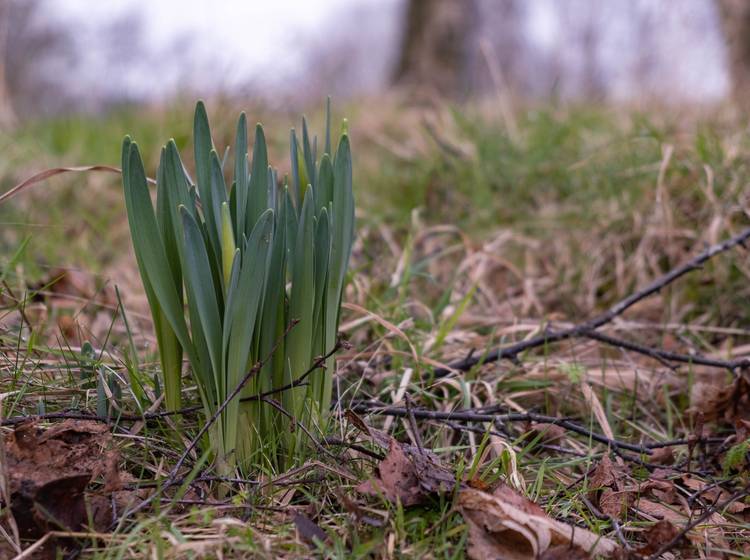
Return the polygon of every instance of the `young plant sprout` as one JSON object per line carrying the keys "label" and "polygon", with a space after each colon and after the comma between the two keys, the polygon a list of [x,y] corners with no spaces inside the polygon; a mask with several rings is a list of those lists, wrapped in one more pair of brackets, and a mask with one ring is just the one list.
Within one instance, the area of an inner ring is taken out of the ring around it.
{"label": "young plant sprout", "polygon": [[282,186],[269,162],[263,128],[257,124],[251,161],[248,157],[248,137],[245,113],[240,115],[236,134],[231,185],[225,182],[227,158],[222,161],[214,147],[204,103],[197,102],[194,123],[195,182],[187,173],[173,139],[163,147],[156,177],[156,209],[152,204],[146,174],[137,145],[126,136],[122,149],[122,169],[128,219],[138,267],[151,310],[160,356],[166,405],[171,411],[180,408],[182,362],[185,355],[207,419],[214,417],[252,368],[256,370],[239,394],[226,405],[208,432],[217,467],[223,472],[288,465],[305,450],[305,433],[325,430],[331,399],[335,361],[330,355],[320,369],[308,373],[303,382],[296,383],[315,363],[316,357],[328,355],[336,345],[341,302],[354,232],[354,209],[350,144],[345,128],[334,152],[331,144],[329,104],[322,155],[318,157],[317,138],[310,139],[304,119],[301,146],[291,131],[291,180]]}

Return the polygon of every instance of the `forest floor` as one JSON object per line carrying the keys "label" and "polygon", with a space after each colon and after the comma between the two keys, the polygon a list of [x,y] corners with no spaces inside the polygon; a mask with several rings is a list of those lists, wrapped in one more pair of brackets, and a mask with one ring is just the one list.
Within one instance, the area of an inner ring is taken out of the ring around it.
{"label": "forest floor", "polygon": [[[205,420],[194,408],[177,417],[161,414],[155,341],[129,238],[119,177],[106,171],[70,172],[30,186],[0,205],[0,307],[0,496],[16,496],[0,519],[0,557],[121,558],[588,558],[737,558],[750,556],[750,265],[743,242],[750,237],[750,129],[730,111],[673,110],[542,106],[502,113],[489,105],[409,107],[391,97],[333,109],[349,118],[354,157],[357,234],[340,331],[350,344],[338,354],[338,401],[329,433],[312,435],[317,449],[310,459],[288,471],[218,480],[201,449],[190,455],[177,484],[162,488],[175,462]],[[127,133],[137,139],[153,175],[160,147],[172,136],[182,151],[190,152],[191,105],[123,110],[101,117],[70,117],[27,124],[0,136],[0,192],[41,170],[59,166],[118,165],[120,139]],[[208,103],[218,148],[229,143],[239,108],[265,124],[272,164],[288,173],[288,128],[299,124],[296,116],[225,102]],[[142,387],[153,406],[140,411],[135,386]],[[186,375],[185,403],[198,402]],[[321,128],[322,112],[312,113],[313,130]]]}

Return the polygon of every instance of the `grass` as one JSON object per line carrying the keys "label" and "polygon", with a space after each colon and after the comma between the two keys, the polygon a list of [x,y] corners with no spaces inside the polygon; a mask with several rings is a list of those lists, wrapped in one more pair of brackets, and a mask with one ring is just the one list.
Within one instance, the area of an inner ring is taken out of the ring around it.
{"label": "grass", "polygon": [[[583,340],[569,341],[522,355],[522,365],[501,362],[435,381],[430,374],[432,366],[532,335],[550,321],[561,325],[591,316],[702,249],[747,225],[750,136],[728,113],[637,112],[623,108],[536,107],[518,111],[511,127],[486,106],[415,109],[385,98],[374,115],[368,102],[339,109],[349,116],[356,159],[357,232],[342,328],[353,347],[338,357],[342,374],[337,381],[344,409],[365,398],[391,403],[407,393],[415,404],[436,411],[498,404],[511,410],[572,417],[596,432],[609,427],[619,440],[633,443],[687,438],[696,429],[691,407],[704,411],[709,434],[730,437],[735,428],[710,414],[725,411],[699,397],[730,383],[723,373],[689,365],[673,371],[658,362]],[[1,390],[4,417],[73,408],[94,411],[112,386],[123,391],[117,406],[130,413],[155,404],[162,389],[156,384],[157,354],[128,239],[121,188],[116,176],[88,174],[57,178],[36,186],[0,208],[3,276],[16,298],[3,290]],[[209,481],[186,484],[181,500],[154,501],[153,510],[124,521],[103,537],[74,541],[88,558],[188,557],[306,557],[312,554],[336,558],[403,557],[463,558],[469,534],[449,495],[410,509],[356,494],[353,488],[373,472],[373,460],[333,444],[298,471],[257,473],[257,484],[239,484],[237,494],[219,506]],[[556,518],[616,539],[614,526],[588,507],[587,474],[606,452],[605,446],[568,431],[555,443],[542,442],[522,425],[505,425],[503,434],[485,442],[486,425],[476,424],[460,430],[443,422],[419,420],[418,439],[447,465],[489,483],[509,480]],[[719,257],[626,314],[607,333],[678,351],[736,357],[748,354],[749,271],[743,251],[737,250]],[[190,103],[166,110],[125,109],[102,117],[74,117],[26,125],[1,140],[7,148],[1,170],[3,190],[36,170],[61,164],[117,164],[121,135],[131,131],[143,146],[157,146],[171,133],[182,152],[189,152]],[[167,473],[185,446],[168,419],[157,419],[131,433],[133,423],[117,422],[114,432],[121,454],[120,467],[133,487],[150,484]],[[698,454],[696,478],[732,490],[747,480],[747,462],[726,470],[724,452]],[[293,117],[250,108],[250,116],[267,124],[270,160],[281,163]],[[725,513],[724,538],[736,558],[747,542],[748,521],[741,513]],[[324,549],[305,543],[288,512],[302,512],[329,535]],[[654,517],[630,508],[622,524],[627,540],[637,546]],[[228,103],[211,122],[220,147],[231,141],[237,108]],[[371,414],[364,419],[409,443],[417,437],[408,423]],[[331,426],[336,438],[376,448],[343,417]],[[83,271],[78,281],[56,290],[60,270]],[[605,416],[597,418],[582,384],[590,384]],[[648,471],[632,462],[630,480],[648,480]],[[199,417],[185,416],[182,428],[195,435]],[[147,172],[154,173],[158,153],[144,153]],[[198,402],[194,386],[183,391],[186,403]],[[688,448],[676,446],[677,464],[685,464]],[[18,310],[21,305],[34,330],[30,330]],[[322,114],[313,113],[313,129],[322,121]],[[676,491],[689,499],[683,484]]]}

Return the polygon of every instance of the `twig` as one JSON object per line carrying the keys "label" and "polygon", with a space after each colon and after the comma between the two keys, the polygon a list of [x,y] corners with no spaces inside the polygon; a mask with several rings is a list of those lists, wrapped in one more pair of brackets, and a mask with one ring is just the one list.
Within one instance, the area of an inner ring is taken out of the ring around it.
{"label": "twig", "polygon": [[176,415],[186,415],[201,410],[203,406],[197,405],[173,411],[168,411],[140,414],[124,414],[110,418],[101,417],[84,411],[80,412],[61,412],[14,416],[0,421],[0,426],[12,426],[29,421],[38,421],[63,419],[86,420],[110,424],[116,424],[122,421],[132,422],[153,420]]}
{"label": "twig", "polygon": [[708,357],[697,354],[693,355],[687,354],[682,354],[645,346],[640,344],[610,336],[595,330],[582,333],[582,336],[601,342],[610,346],[621,348],[648,356],[661,362],[669,366],[669,362],[674,362],[706,366],[724,369],[734,372],[739,369],[750,367],[750,358],[742,358],[734,360],[721,360]]}
{"label": "twig", "polygon": [[183,463],[205,434],[216,421],[227,406],[241,391],[250,379],[260,371],[264,366],[273,356],[281,343],[286,337],[291,330],[299,321],[295,319],[293,319],[282,335],[276,340],[268,355],[258,362],[248,371],[235,388],[219,407],[186,448],[171,471],[165,483],[161,488],[159,492],[156,492],[133,508],[123,514],[122,518],[124,519],[140,511],[146,507],[166,490],[176,484],[177,475]]}
{"label": "twig", "polygon": [[290,419],[294,423],[296,427],[302,430],[318,449],[319,451],[335,460],[339,459],[326,449],[310,432],[304,425],[300,422],[277,401],[269,397],[265,397],[260,401],[272,406],[274,408]]}
{"label": "twig", "polygon": [[[438,420],[446,420],[468,422],[491,422],[495,424],[506,422],[540,422],[558,425],[563,428],[590,438],[598,442],[606,444],[615,449],[621,449],[649,455],[653,452],[645,446],[632,444],[611,439],[602,434],[590,430],[568,419],[532,413],[520,413],[498,414],[478,413],[469,409],[453,412],[449,412],[415,409],[410,412],[415,418]],[[408,418],[409,412],[405,407],[390,407],[372,406],[360,401],[352,407],[353,411],[389,416]]]}
{"label": "twig", "polygon": [[627,541],[623,533],[621,524],[619,522],[613,515],[606,514],[597,508],[585,495],[580,495],[581,500],[593,514],[597,518],[600,520],[612,522],[611,523],[620,542],[626,550],[631,551],[632,548]]}
{"label": "twig", "polygon": [[749,495],[750,495],[750,486],[746,486],[745,488],[736,492],[731,496],[722,502],[714,506],[707,508],[702,515],[690,522],[673,538],[669,541],[665,543],[654,553],[648,556],[646,560],[656,560],[664,554],[679,544],[687,535],[690,531],[705,521],[715,513],[724,509],[732,503]]}
{"label": "twig", "polygon": [[521,342],[493,350],[478,357],[471,356],[459,361],[448,364],[448,367],[434,369],[435,378],[444,377],[455,371],[467,371],[479,364],[498,361],[503,359],[514,360],[522,352],[566,339],[587,336],[593,331],[610,322],[635,304],[649,297],[688,273],[701,268],[703,264],[715,256],[745,243],[750,237],[750,227],[737,235],[712,246],[682,265],[671,270],[652,282],[647,286],[623,299],[604,312],[589,320],[566,329],[555,331],[547,330],[541,334]]}
{"label": "twig", "polygon": [[348,344],[339,338],[332,349],[325,354],[316,358],[308,370],[307,370],[297,378],[286,385],[253,395],[241,398],[241,402],[254,401],[263,401],[267,397],[296,388],[304,384],[305,380],[315,371],[324,366],[327,359],[336,353],[339,349],[344,348]]}
{"label": "twig", "polygon": [[346,447],[347,448],[358,452],[377,460],[382,461],[385,457],[384,455],[369,449],[361,445],[347,442],[338,438],[328,437],[323,439],[321,443],[325,445]]}
{"label": "twig", "polygon": [[183,452],[180,458],[172,469],[172,472],[175,476],[191,452],[197,445],[210,428],[218,419],[223,412],[230,403],[242,390],[249,380],[257,374],[273,356],[278,348],[281,342],[299,321],[295,319],[293,319],[282,335],[275,342],[268,355],[254,365],[245,375],[230,394],[226,398],[193,439],[189,445]]}

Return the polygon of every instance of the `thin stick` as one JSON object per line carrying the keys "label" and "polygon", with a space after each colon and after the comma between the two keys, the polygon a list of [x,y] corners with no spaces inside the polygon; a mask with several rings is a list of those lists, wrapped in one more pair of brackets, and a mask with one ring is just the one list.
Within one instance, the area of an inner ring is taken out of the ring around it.
{"label": "thin stick", "polygon": [[319,451],[333,459],[338,461],[338,458],[325,448],[310,432],[304,425],[300,422],[277,401],[268,397],[264,397],[261,402],[268,404],[289,418],[294,423],[296,427],[302,430],[305,434],[313,443]]}
{"label": "thin stick", "polygon": [[278,393],[287,391],[305,384],[305,379],[311,375],[315,371],[323,367],[328,358],[335,354],[340,349],[347,345],[343,340],[338,339],[332,349],[324,355],[317,357],[308,370],[307,370],[297,378],[284,386],[246,397],[240,398],[241,402],[254,401],[264,401],[266,397],[269,397]]}
{"label": "thin stick", "polygon": [[61,412],[14,416],[0,421],[0,426],[14,426],[29,421],[39,421],[65,419],[86,420],[110,424],[115,424],[122,421],[132,422],[153,420],[178,415],[186,415],[200,410],[204,407],[196,405],[172,411],[168,411],[140,414],[124,414],[116,416],[110,419],[101,417],[88,412]]}
{"label": "thin stick", "polygon": [[256,375],[274,355],[281,342],[299,321],[295,319],[293,319],[282,335],[275,342],[271,350],[265,358],[254,365],[245,375],[235,388],[217,409],[193,439],[187,448],[186,448],[173,468],[172,472],[175,476],[191,452],[197,445],[213,424],[217,421],[221,414],[235,397],[239,394],[252,377]]}
{"label": "thin stick", "polygon": [[[737,235],[710,247],[689,261],[659,277],[644,288],[630,295],[617,303],[601,314],[589,320],[566,329],[555,331],[548,331],[524,341],[501,348],[498,348],[478,357],[470,356],[462,360],[448,364],[448,367],[434,369],[435,378],[444,377],[455,371],[467,371],[479,364],[498,361],[503,359],[514,360],[522,352],[566,339],[585,336],[613,320],[635,304],[657,293],[662,289],[688,273],[701,268],[710,259],[739,245],[743,246],[750,237],[750,227]],[[736,367],[748,367],[746,362]]]}
{"label": "thin stick", "polygon": [[679,544],[687,535],[690,531],[702,523],[718,511],[722,510],[734,502],[750,495],[750,487],[746,487],[736,492],[728,498],[715,506],[708,507],[701,516],[690,522],[673,538],[669,541],[665,543],[654,553],[648,556],[646,560],[656,560],[664,554]]}
{"label": "thin stick", "polygon": [[611,346],[621,348],[648,356],[661,362],[674,362],[706,366],[729,370],[733,372],[739,369],[750,367],[750,358],[741,358],[733,360],[721,360],[703,356],[699,354],[693,355],[676,353],[646,346],[629,341],[609,336],[598,331],[592,330],[582,334],[582,336],[598,341]]}
{"label": "thin stick", "polygon": [[590,430],[568,419],[531,413],[490,414],[484,413],[478,413],[471,410],[465,410],[454,412],[447,412],[418,409],[408,410],[402,407],[390,407],[374,406],[360,402],[351,408],[356,412],[362,412],[388,416],[408,418],[410,414],[415,418],[437,420],[445,420],[469,422],[491,422],[495,424],[506,422],[540,422],[558,425],[570,431],[589,437],[598,442],[606,444],[615,449],[621,449],[649,455],[653,452],[645,446],[632,444],[609,438],[604,435]]}
{"label": "thin stick", "polygon": [[268,355],[254,365],[245,375],[239,383],[203,427],[181,455],[176,464],[170,472],[167,480],[160,490],[141,502],[136,506],[122,515],[121,520],[126,518],[142,510],[150,504],[166,490],[177,483],[177,476],[180,468],[191,452],[197,445],[203,436],[218,418],[231,401],[236,397],[251,378],[258,373],[273,356],[281,343],[286,337],[291,330],[299,321],[295,319],[293,319],[282,335],[276,340]]}

